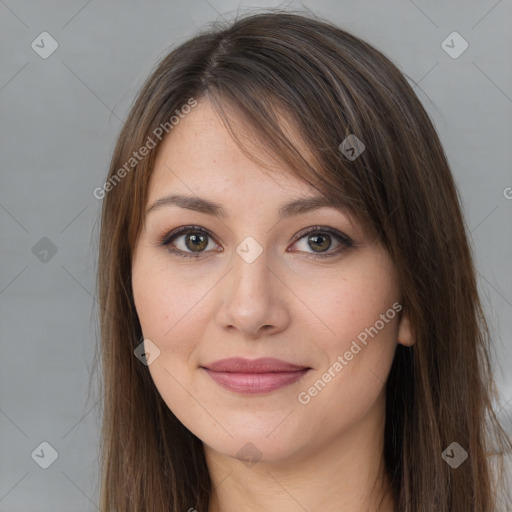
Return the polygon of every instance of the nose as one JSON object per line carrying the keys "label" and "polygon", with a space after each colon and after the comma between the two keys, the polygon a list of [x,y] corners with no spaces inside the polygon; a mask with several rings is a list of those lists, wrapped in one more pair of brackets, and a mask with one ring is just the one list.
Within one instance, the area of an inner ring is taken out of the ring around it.
{"label": "nose", "polygon": [[252,263],[247,261],[237,253],[233,255],[233,266],[219,292],[222,296],[217,318],[219,324],[224,330],[239,331],[238,335],[246,338],[255,339],[275,334],[286,329],[290,322],[290,313],[288,305],[290,292],[287,287],[283,276],[269,266],[268,251],[264,250]]}

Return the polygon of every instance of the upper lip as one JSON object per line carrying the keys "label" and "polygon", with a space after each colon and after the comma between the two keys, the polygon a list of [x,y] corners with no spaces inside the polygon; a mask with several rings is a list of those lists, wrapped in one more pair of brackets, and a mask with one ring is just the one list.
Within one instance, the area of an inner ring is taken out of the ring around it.
{"label": "upper lip", "polygon": [[224,372],[251,373],[284,372],[292,372],[310,368],[306,366],[295,364],[274,358],[247,359],[239,357],[235,357],[233,358],[223,359],[201,366],[213,371]]}

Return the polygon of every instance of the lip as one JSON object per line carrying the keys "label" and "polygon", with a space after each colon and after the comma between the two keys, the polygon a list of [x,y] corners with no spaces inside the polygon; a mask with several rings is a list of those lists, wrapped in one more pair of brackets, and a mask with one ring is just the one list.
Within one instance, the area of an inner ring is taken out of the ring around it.
{"label": "lip", "polygon": [[289,372],[301,370],[308,368],[307,366],[294,364],[283,360],[268,357],[255,359],[252,360],[239,357],[225,359],[219,360],[212,363],[203,365],[204,368],[217,372],[257,373],[278,372]]}
{"label": "lip", "polygon": [[246,394],[267,393],[293,384],[312,369],[302,365],[298,365],[274,358],[263,358],[252,360],[241,358],[230,358],[217,361],[202,367],[214,381],[223,387],[233,391]]}

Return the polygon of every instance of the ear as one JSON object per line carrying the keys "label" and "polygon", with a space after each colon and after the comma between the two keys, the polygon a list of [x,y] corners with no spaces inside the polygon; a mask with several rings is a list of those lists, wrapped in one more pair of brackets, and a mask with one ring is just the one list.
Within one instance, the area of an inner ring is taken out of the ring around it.
{"label": "ear", "polygon": [[415,344],[415,339],[413,339],[409,318],[406,312],[402,311],[400,316],[398,336],[397,342],[405,346],[410,347]]}

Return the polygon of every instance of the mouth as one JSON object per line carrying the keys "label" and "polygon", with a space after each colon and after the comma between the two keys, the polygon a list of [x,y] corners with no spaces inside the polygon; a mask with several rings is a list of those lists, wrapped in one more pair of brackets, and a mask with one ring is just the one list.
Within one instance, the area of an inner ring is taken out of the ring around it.
{"label": "mouth", "polygon": [[238,358],[231,358],[218,361],[201,367],[217,384],[232,391],[245,394],[256,394],[267,393],[290,385],[296,382],[306,375],[312,368],[272,358],[264,358],[253,360]]}

